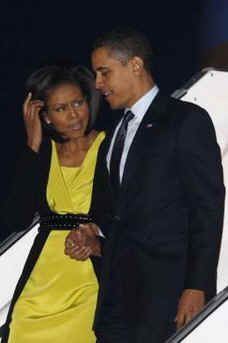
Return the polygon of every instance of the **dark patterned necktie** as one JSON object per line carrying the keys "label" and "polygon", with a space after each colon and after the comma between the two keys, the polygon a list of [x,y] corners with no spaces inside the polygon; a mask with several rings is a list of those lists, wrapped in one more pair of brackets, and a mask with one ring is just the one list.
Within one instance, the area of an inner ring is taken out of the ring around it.
{"label": "dark patterned necktie", "polygon": [[110,178],[114,191],[118,193],[118,192],[120,185],[120,175],[119,171],[120,167],[120,162],[124,146],[124,144],[127,132],[128,125],[129,121],[133,119],[134,115],[131,111],[127,111],[124,116],[121,124],[116,135],[115,141],[113,146],[110,164]]}

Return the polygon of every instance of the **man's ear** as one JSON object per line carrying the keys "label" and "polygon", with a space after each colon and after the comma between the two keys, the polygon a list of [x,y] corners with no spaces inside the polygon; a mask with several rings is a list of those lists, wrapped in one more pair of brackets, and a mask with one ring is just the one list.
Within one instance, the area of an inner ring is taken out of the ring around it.
{"label": "man's ear", "polygon": [[131,60],[133,71],[136,75],[139,75],[142,71],[144,67],[144,63],[142,59],[140,57],[136,56],[134,56]]}

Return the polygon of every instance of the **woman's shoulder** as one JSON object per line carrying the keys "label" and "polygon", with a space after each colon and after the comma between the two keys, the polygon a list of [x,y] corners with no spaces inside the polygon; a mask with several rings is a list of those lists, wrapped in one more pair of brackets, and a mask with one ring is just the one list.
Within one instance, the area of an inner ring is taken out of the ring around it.
{"label": "woman's shoulder", "polygon": [[92,145],[100,145],[104,139],[106,135],[107,134],[103,131],[96,131],[94,130],[93,134],[93,138],[91,146]]}

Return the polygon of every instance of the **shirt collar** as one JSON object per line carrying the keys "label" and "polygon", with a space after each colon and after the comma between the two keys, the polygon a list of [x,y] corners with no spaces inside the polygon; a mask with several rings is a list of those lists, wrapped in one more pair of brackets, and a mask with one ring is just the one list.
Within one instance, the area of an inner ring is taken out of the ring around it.
{"label": "shirt collar", "polygon": [[156,85],[151,89],[134,104],[131,108],[127,108],[125,109],[125,113],[129,110],[131,110],[134,115],[136,120],[140,120],[144,115],[148,109],[150,105],[159,91],[159,89],[157,85]]}

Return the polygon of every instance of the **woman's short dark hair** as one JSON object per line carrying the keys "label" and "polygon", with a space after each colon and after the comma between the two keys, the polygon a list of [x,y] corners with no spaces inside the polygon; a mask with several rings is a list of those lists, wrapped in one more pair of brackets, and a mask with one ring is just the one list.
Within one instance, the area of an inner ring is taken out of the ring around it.
{"label": "woman's short dark hair", "polygon": [[108,48],[113,56],[117,59],[122,63],[125,64],[132,58],[136,56],[140,57],[143,61],[145,70],[149,73],[151,73],[153,65],[153,54],[151,45],[149,39],[141,32],[129,27],[117,27],[111,31],[103,33],[98,37],[94,43],[93,47],[93,51],[99,48]]}
{"label": "woman's short dark hair", "polygon": [[95,85],[95,81],[93,73],[89,71],[86,67],[82,66],[67,67],[52,65],[54,66],[46,66],[36,71],[29,76],[26,82],[25,87],[26,95],[30,92],[32,93],[32,100],[42,100],[44,103],[44,109],[41,113],[41,118],[44,129],[46,134],[56,141],[63,144],[67,139],[63,137],[55,128],[52,124],[47,124],[43,119],[45,112],[45,106],[47,102],[48,97],[51,90],[64,84],[72,84],[78,87],[86,98],[89,108],[90,115],[87,127],[85,134],[87,134],[93,129],[95,121],[97,116],[100,103],[100,93],[96,90]]}

